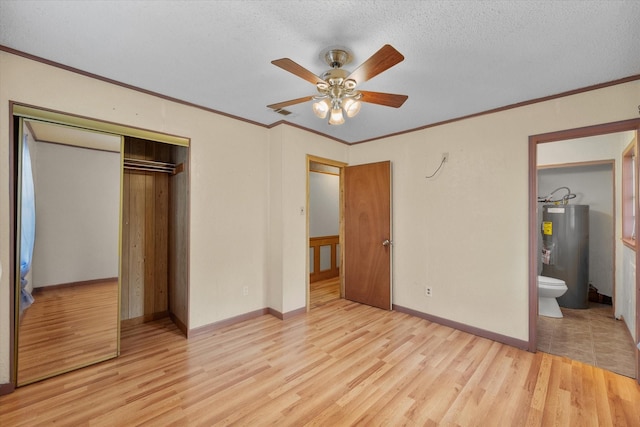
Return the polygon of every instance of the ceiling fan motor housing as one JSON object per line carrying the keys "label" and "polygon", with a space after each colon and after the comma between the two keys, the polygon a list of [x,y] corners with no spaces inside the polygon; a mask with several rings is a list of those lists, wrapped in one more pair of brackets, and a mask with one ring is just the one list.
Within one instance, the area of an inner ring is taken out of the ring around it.
{"label": "ceiling fan motor housing", "polygon": [[351,73],[344,69],[339,68],[335,68],[327,71],[320,77],[324,80],[331,85],[335,84],[339,84]]}
{"label": "ceiling fan motor housing", "polygon": [[351,62],[353,56],[351,52],[345,48],[329,48],[322,52],[321,57],[331,68],[339,68]]}
{"label": "ceiling fan motor housing", "polygon": [[318,91],[323,97],[328,96],[334,99],[341,99],[346,96],[350,97],[357,96],[359,93],[354,90],[356,86],[356,82],[350,79],[345,79],[350,75],[349,71],[339,68],[335,68],[325,72],[322,76],[322,79],[326,82],[319,83],[316,85]]}

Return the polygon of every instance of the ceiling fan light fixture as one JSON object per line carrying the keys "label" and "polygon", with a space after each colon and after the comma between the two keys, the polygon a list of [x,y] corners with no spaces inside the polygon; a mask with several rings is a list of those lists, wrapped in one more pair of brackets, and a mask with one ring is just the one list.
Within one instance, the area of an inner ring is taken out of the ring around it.
{"label": "ceiling fan light fixture", "polygon": [[314,113],[318,118],[322,119],[326,118],[329,111],[329,106],[326,100],[323,99],[316,102],[312,104],[312,108]]}
{"label": "ceiling fan light fixture", "polygon": [[349,118],[355,117],[359,112],[363,102],[398,108],[408,99],[406,95],[379,92],[361,91],[357,89],[358,85],[369,80],[404,60],[404,56],[388,43],[372,55],[352,72],[342,68],[345,64],[350,63],[353,55],[348,49],[337,47],[328,48],[322,52],[321,57],[331,68],[319,76],[288,58],[281,58],[270,62],[275,65],[315,85],[318,93],[314,96],[307,96],[279,103],[268,105],[267,107],[277,110],[287,106],[313,100],[312,110],[318,118],[324,119],[329,115],[328,124],[333,125],[339,125],[345,123],[345,115]]}
{"label": "ceiling fan light fixture", "polygon": [[351,118],[356,116],[359,112],[361,108],[361,102],[353,98],[347,98],[343,103],[343,108],[347,116],[347,117]]}
{"label": "ceiling fan light fixture", "polygon": [[356,83],[353,79],[346,79],[344,82],[344,87],[348,90],[354,90],[357,84]]}
{"label": "ceiling fan light fixture", "polygon": [[340,125],[344,123],[345,122],[343,114],[341,108],[333,108],[331,111],[330,117],[328,123],[331,125]]}

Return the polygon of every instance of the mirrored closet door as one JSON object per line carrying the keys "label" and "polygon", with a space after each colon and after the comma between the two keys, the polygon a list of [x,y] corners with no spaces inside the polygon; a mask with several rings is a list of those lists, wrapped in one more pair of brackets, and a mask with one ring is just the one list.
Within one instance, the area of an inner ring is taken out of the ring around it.
{"label": "mirrored closet door", "polygon": [[122,162],[122,136],[21,117],[15,120],[18,127],[16,146],[17,158],[16,206],[16,342],[17,386],[23,385],[114,357],[119,354],[119,263]]}

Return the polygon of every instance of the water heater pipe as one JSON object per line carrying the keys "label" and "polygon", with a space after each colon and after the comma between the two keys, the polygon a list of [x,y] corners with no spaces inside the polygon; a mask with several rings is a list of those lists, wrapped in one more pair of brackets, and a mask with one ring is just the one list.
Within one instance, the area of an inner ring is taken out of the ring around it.
{"label": "water heater pipe", "polygon": [[[538,203],[553,203],[562,201],[563,204],[567,204],[569,199],[572,199],[576,197],[576,194],[572,193],[568,187],[559,187],[546,196],[538,196]],[[554,194],[561,189],[565,189],[568,193],[560,199],[556,200],[552,199]]]}

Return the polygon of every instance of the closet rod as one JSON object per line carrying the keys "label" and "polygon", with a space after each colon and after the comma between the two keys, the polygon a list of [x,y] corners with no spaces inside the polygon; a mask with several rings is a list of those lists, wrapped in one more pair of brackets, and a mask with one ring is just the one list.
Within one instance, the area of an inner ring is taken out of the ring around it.
{"label": "closet rod", "polygon": [[136,159],[124,158],[124,169],[135,170],[157,172],[164,172],[168,173],[175,174],[176,169],[176,165],[171,163],[154,161],[148,160]]}

